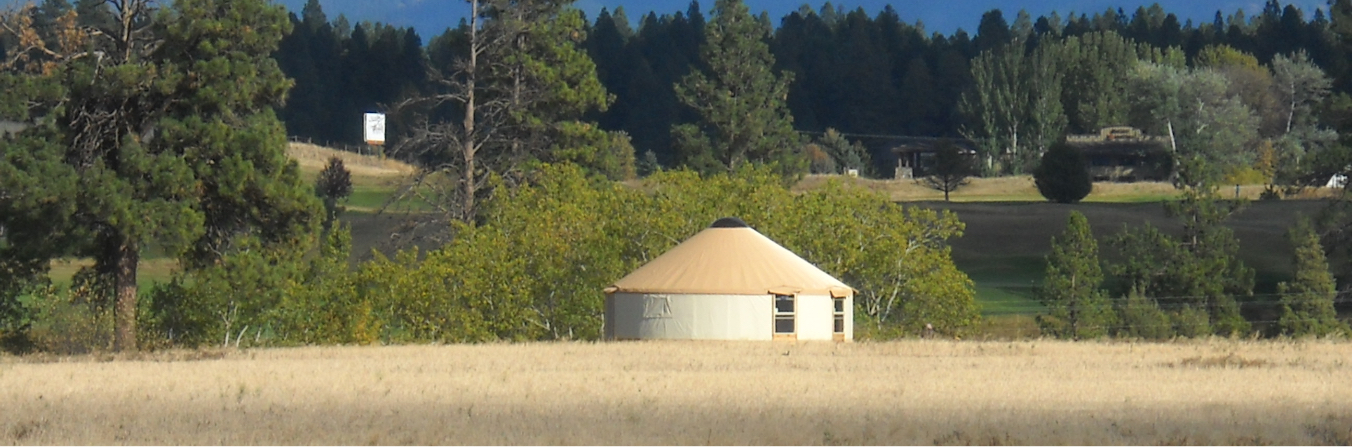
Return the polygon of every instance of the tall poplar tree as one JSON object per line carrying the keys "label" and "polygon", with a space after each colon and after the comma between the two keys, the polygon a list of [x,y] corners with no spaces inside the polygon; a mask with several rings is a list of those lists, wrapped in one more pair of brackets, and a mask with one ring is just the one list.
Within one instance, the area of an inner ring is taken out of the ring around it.
{"label": "tall poplar tree", "polygon": [[[4,118],[29,124],[28,129],[0,141],[0,206],[27,215],[50,215],[53,228],[33,230],[62,235],[68,244],[51,244],[40,256],[93,256],[97,272],[111,278],[115,299],[115,350],[136,350],[137,270],[142,253],[151,245],[182,258],[187,268],[209,265],[229,250],[236,234],[252,233],[265,242],[290,239],[298,232],[313,231],[319,206],[285,153],[285,132],[273,112],[290,85],[270,56],[290,26],[283,9],[264,0],[179,0],[161,9],[149,0],[109,2],[116,20],[110,29],[67,28],[58,47],[27,47],[30,63],[11,66],[0,77]],[[5,17],[8,31],[22,30],[22,18]],[[10,239],[23,239],[29,234],[11,234]]]}
{"label": "tall poplar tree", "polygon": [[782,173],[799,173],[806,169],[806,160],[800,153],[800,138],[793,128],[793,119],[786,102],[793,76],[790,72],[774,72],[775,61],[766,42],[771,30],[768,25],[757,20],[740,0],[720,0],[715,3],[712,21],[705,26],[706,41],[700,53],[709,71],[695,70],[676,85],[677,96],[682,103],[697,110],[702,118],[697,124],[684,124],[673,127],[674,143],[683,163],[703,172],[732,171],[744,163],[778,163]]}

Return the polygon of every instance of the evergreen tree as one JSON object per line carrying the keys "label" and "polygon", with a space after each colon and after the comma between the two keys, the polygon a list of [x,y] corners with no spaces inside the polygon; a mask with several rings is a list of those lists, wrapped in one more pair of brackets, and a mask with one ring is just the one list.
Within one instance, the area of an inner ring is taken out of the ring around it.
{"label": "evergreen tree", "polygon": [[1319,336],[1338,331],[1347,331],[1347,327],[1338,321],[1334,308],[1335,287],[1319,238],[1308,222],[1303,219],[1290,231],[1289,236],[1295,248],[1294,258],[1295,276],[1293,282],[1283,282],[1278,285],[1281,309],[1279,328],[1283,334],[1297,336],[1312,335]]}
{"label": "evergreen tree", "polygon": [[[478,217],[480,203],[490,190],[489,180],[495,174],[509,177],[507,184],[518,184],[530,163],[572,161],[618,180],[634,176],[634,153],[624,132],[609,133],[581,118],[591,110],[604,110],[611,100],[597,76],[596,67],[581,46],[586,36],[581,11],[568,6],[570,2],[538,1],[470,1],[470,22],[456,33],[437,37],[431,61],[437,67],[434,89],[407,97],[392,108],[410,121],[395,150],[423,165],[422,176],[439,172],[454,179],[455,188],[439,188],[437,204],[449,219],[471,222]],[[423,185],[421,176],[415,182]]]}
{"label": "evergreen tree", "polygon": [[[205,265],[229,251],[235,236],[247,232],[268,243],[313,230],[318,204],[300,181],[296,165],[285,157],[285,134],[271,109],[279,104],[289,84],[270,57],[289,25],[282,8],[261,0],[181,0],[155,15],[147,0],[115,3],[121,33],[89,33],[89,41],[112,48],[100,57],[77,57],[72,51],[53,61],[63,68],[54,72],[5,73],[0,79],[3,89],[14,94],[5,100],[7,118],[32,124],[15,138],[2,139],[4,158],[0,159],[0,190],[41,197],[60,192],[60,204],[28,202],[24,213],[62,216],[51,221],[74,241],[70,246],[51,244],[44,256],[92,256],[98,273],[111,277],[116,312],[115,350],[135,350],[138,307],[137,270],[142,252],[151,244],[180,257],[187,269]],[[52,186],[80,184],[75,190]]]}
{"label": "evergreen tree", "polygon": [[973,40],[974,50],[978,51],[993,50],[1010,44],[1014,37],[1009,26],[1002,13],[999,9],[993,9],[985,12],[982,16],[977,29],[977,35]]}
{"label": "evergreen tree", "polygon": [[315,193],[322,200],[325,210],[323,225],[325,229],[329,229],[343,209],[337,202],[349,196],[353,193],[350,171],[346,169],[341,158],[334,156],[328,160],[325,168],[320,171],[315,183]]}
{"label": "evergreen tree", "polygon": [[[1238,258],[1239,244],[1232,230],[1222,224],[1226,218],[1238,210],[1240,205],[1219,199],[1214,190],[1185,189],[1180,200],[1166,203],[1167,214],[1180,219],[1184,229],[1180,236],[1168,234],[1149,224],[1137,229],[1126,229],[1110,242],[1121,254],[1122,262],[1111,265],[1111,273],[1117,277],[1119,283],[1136,285],[1142,295],[1155,300],[1160,308],[1170,313],[1179,328],[1197,334],[1211,333],[1227,336],[1249,333],[1250,325],[1240,313],[1239,299],[1252,296],[1255,272]],[[1198,322],[1196,312],[1201,312],[1205,318]]]}
{"label": "evergreen tree", "polygon": [[1053,146],[1042,158],[1033,175],[1035,183],[1041,195],[1050,201],[1061,203],[1077,203],[1092,191],[1093,186],[1086,159],[1079,149],[1063,142]]}
{"label": "evergreen tree", "polygon": [[847,170],[854,169],[865,175],[872,166],[868,152],[859,142],[851,142],[834,129],[828,128],[818,142],[820,146],[832,160],[834,165],[840,168],[840,172],[834,173],[843,173]]}
{"label": "evergreen tree", "polygon": [[1098,256],[1098,247],[1085,216],[1077,211],[1071,211],[1066,228],[1062,234],[1053,238],[1051,252],[1046,258],[1047,267],[1042,286],[1037,289],[1036,296],[1048,309],[1048,314],[1038,316],[1038,320],[1043,332],[1060,338],[1083,339],[1105,336],[1112,325],[1113,313],[1105,292],[1099,288],[1103,278]]}
{"label": "evergreen tree", "polygon": [[706,40],[701,52],[709,71],[697,70],[686,76],[675,88],[682,103],[698,111],[701,116],[700,124],[683,124],[673,128],[673,136],[683,163],[703,172],[733,171],[745,163],[776,163],[783,174],[801,173],[806,165],[785,99],[793,77],[790,73],[773,71],[775,61],[765,41],[771,30],[748,13],[748,7],[739,0],[718,0],[715,5],[713,21],[705,26]]}
{"label": "evergreen tree", "polygon": [[1133,285],[1129,292],[1122,300],[1118,307],[1118,316],[1120,323],[1117,335],[1121,336],[1153,340],[1166,339],[1174,335],[1169,316],[1162,310],[1155,300],[1144,296],[1136,285]]}

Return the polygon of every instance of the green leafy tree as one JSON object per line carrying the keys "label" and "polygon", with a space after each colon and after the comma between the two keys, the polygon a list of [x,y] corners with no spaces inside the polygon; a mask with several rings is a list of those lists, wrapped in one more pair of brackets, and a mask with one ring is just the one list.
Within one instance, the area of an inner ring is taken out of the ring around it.
{"label": "green leafy tree", "polygon": [[514,189],[504,189],[488,203],[484,220],[473,225],[457,223],[457,239],[426,254],[406,250],[392,260],[380,257],[360,268],[357,302],[370,301],[374,309],[383,309],[382,337],[394,342],[568,339],[597,339],[601,333],[603,297],[602,288],[724,216],[742,216],[758,230],[856,287],[862,314],[861,328],[879,336],[918,332],[928,322],[944,334],[963,335],[980,319],[971,281],[954,266],[945,240],[961,234],[962,224],[953,213],[917,208],[901,208],[875,192],[836,185],[798,196],[785,187],[779,174],[767,166],[746,166],[735,172],[703,177],[692,171],[661,171],[647,177],[640,188],[629,188],[588,174],[574,165],[546,165],[531,174],[529,183]]}
{"label": "green leafy tree", "polygon": [[982,53],[973,59],[971,67],[974,84],[964,95],[959,107],[971,125],[962,129],[963,135],[978,141],[983,155],[985,174],[1016,174],[1026,172],[1044,151],[1063,134],[1067,122],[1062,103],[1062,72],[1056,68],[1062,65],[1063,47],[1048,43],[1026,54],[1023,44],[1003,46]]}
{"label": "green leafy tree", "polygon": [[674,126],[672,132],[682,163],[699,171],[708,173],[735,170],[744,163],[778,164],[784,174],[798,174],[806,169],[806,159],[798,152],[801,147],[786,100],[793,77],[791,73],[774,71],[775,61],[765,41],[771,31],[768,24],[758,21],[740,0],[718,0],[713,10],[713,20],[705,26],[705,42],[701,50],[702,59],[709,71],[695,70],[675,86],[680,102],[700,113],[699,123]]}
{"label": "green leafy tree", "polygon": [[974,84],[963,96],[959,107],[972,125],[964,129],[964,136],[981,142],[984,173],[991,175],[1001,173],[1001,168],[995,164],[999,157],[1017,151],[1026,102],[1019,93],[1028,90],[1023,86],[1027,81],[1022,72],[1024,55],[1022,49],[1001,48],[985,51],[972,60],[971,67]]}
{"label": "green leafy tree", "polygon": [[1290,57],[1283,55],[1276,55],[1272,62],[1273,72],[1271,92],[1276,104],[1274,112],[1278,126],[1278,137],[1272,142],[1276,152],[1274,182],[1295,189],[1329,178],[1329,169],[1323,169],[1321,157],[1329,151],[1347,152],[1347,147],[1338,143],[1338,133],[1321,123],[1314,112],[1317,105],[1326,101],[1330,94],[1331,80],[1307,56],[1305,52],[1298,52]]}
{"label": "green leafy tree", "polygon": [[172,345],[190,347],[210,345],[231,346],[282,346],[319,343],[371,343],[377,340],[383,327],[371,301],[356,292],[361,276],[349,272],[350,232],[340,223],[322,236],[312,234],[287,243],[262,246],[256,238],[243,238],[237,242],[242,248],[223,257],[217,267],[177,272],[169,282],[156,285],[150,293],[151,332],[157,339],[169,341]]}
{"label": "green leafy tree", "polygon": [[1061,203],[1075,203],[1086,197],[1094,188],[1088,169],[1088,164],[1080,150],[1064,142],[1055,145],[1044,154],[1033,174],[1034,181],[1041,195],[1050,201]]}
{"label": "green leafy tree", "polygon": [[[152,243],[181,258],[189,268],[209,264],[230,250],[236,235],[249,231],[268,243],[313,230],[318,205],[300,180],[296,165],[285,157],[285,134],[273,111],[290,85],[270,56],[289,26],[282,8],[263,1],[180,0],[158,11],[145,0],[114,3],[119,31],[71,34],[33,70],[18,68],[0,75],[0,84],[13,95],[6,99],[6,118],[32,124],[15,138],[4,139],[6,157],[0,161],[0,188],[18,195],[63,193],[58,209],[25,211],[66,216],[52,222],[73,236],[69,246],[53,245],[44,256],[93,256],[99,273],[112,276],[116,321],[115,350],[136,350],[138,303],[136,274],[142,251]],[[80,188],[48,190],[48,185],[79,184]],[[44,183],[27,183],[35,174],[47,177]]]}
{"label": "green leafy tree", "polygon": [[1132,70],[1129,85],[1132,98],[1131,122],[1149,134],[1168,135],[1176,167],[1174,182],[1179,187],[1215,187],[1230,173],[1253,166],[1256,158],[1254,144],[1257,140],[1258,119],[1238,96],[1228,95],[1228,80],[1218,72],[1208,69],[1179,69],[1165,65],[1142,63]]}
{"label": "green leafy tree", "polygon": [[959,149],[955,144],[947,140],[940,143],[935,153],[929,170],[929,174],[919,180],[922,185],[935,190],[942,191],[946,202],[950,200],[950,193],[970,183],[970,178],[974,173],[973,160]]}
{"label": "green leafy tree", "polygon": [[1329,270],[1319,238],[1307,221],[1303,220],[1290,232],[1289,236],[1295,247],[1294,259],[1295,277],[1293,281],[1278,283],[1281,309],[1279,327],[1283,334],[1296,336],[1311,335],[1319,336],[1342,330],[1334,309],[1335,285]]}
{"label": "green leafy tree", "polygon": [[1108,334],[1113,322],[1113,310],[1104,291],[1099,288],[1103,278],[1098,256],[1098,247],[1085,216],[1077,211],[1071,211],[1066,228],[1062,234],[1053,238],[1051,252],[1046,259],[1047,265],[1043,283],[1036,291],[1037,298],[1049,309],[1047,314],[1039,316],[1038,321],[1044,333],[1062,338],[1083,339],[1100,337]]}
{"label": "green leafy tree", "polygon": [[1128,75],[1138,59],[1137,51],[1132,42],[1109,30],[1100,30],[1095,32],[1067,37],[1062,44],[1061,61],[1060,66],[1065,68],[1062,80],[1063,103],[1070,131],[1077,133],[1093,133],[1104,127],[1119,125],[1126,123],[1128,106],[1131,102],[1128,96]]}
{"label": "green leafy tree", "polygon": [[1269,69],[1261,65],[1256,57],[1250,54],[1225,45],[1211,45],[1200,50],[1193,60],[1195,67],[1212,70],[1226,78],[1228,86],[1226,96],[1237,97],[1257,115],[1260,125],[1260,135],[1267,137],[1272,137],[1282,132],[1281,115],[1277,109],[1278,104],[1273,91],[1273,76]]}

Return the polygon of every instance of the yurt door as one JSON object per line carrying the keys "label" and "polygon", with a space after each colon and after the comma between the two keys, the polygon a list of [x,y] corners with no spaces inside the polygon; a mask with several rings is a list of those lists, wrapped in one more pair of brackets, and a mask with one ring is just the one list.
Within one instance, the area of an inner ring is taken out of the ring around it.
{"label": "yurt door", "polygon": [[773,339],[778,340],[797,340],[796,323],[796,297],[792,295],[774,295],[773,322]]}

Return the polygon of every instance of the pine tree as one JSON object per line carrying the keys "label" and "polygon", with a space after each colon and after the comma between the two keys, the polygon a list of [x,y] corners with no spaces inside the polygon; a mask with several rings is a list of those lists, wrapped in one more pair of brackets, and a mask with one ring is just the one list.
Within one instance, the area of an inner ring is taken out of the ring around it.
{"label": "pine tree", "polygon": [[592,109],[604,111],[611,99],[597,77],[596,66],[580,46],[586,34],[581,11],[567,6],[572,2],[476,0],[470,2],[470,23],[454,35],[448,34],[433,40],[432,61],[439,71],[435,76],[436,87],[429,93],[414,95],[394,106],[395,113],[409,117],[409,130],[394,148],[426,166],[422,174],[446,173],[458,183],[455,189],[440,192],[449,198],[438,203],[450,218],[465,221],[475,220],[482,197],[489,189],[490,173],[517,175],[528,161],[570,161],[596,170],[615,179],[633,176],[634,156],[627,134],[609,133],[580,118]]}
{"label": "pine tree", "polygon": [[1278,283],[1281,309],[1279,327],[1283,334],[1296,336],[1311,335],[1320,336],[1339,330],[1341,325],[1337,319],[1333,305],[1335,287],[1320,240],[1308,222],[1303,220],[1288,234],[1295,247],[1294,259],[1295,275],[1294,281]]}
{"label": "pine tree", "polygon": [[[1214,190],[1186,189],[1179,200],[1166,203],[1166,214],[1179,218],[1183,227],[1182,235],[1168,234],[1148,223],[1142,227],[1123,231],[1114,237],[1112,244],[1121,253],[1123,261],[1111,266],[1111,271],[1123,284],[1135,284],[1144,296],[1156,299],[1161,308],[1171,312],[1181,328],[1196,334],[1211,332],[1217,335],[1234,336],[1248,333],[1252,326],[1241,314],[1238,298],[1252,296],[1255,272],[1239,259],[1239,243],[1232,230],[1222,224],[1226,218],[1240,209],[1241,204],[1221,200]],[[1204,316],[1203,321],[1196,321],[1199,311]]]}
{"label": "pine tree", "polygon": [[[230,250],[235,235],[248,232],[267,242],[289,239],[296,233],[312,231],[319,205],[300,180],[298,169],[285,155],[285,134],[273,111],[290,85],[270,56],[289,27],[284,10],[263,0],[179,0],[158,13],[147,0],[114,3],[121,33],[86,33],[88,46],[65,46],[51,62],[63,69],[6,74],[0,78],[0,89],[15,94],[5,99],[8,118],[28,122],[33,126],[3,143],[5,157],[0,159],[0,190],[15,192],[17,196],[57,196],[61,203],[24,202],[22,213],[48,215],[72,244],[51,244],[43,256],[93,256],[96,271],[113,279],[115,300],[115,350],[136,350],[137,270],[142,252],[151,244],[180,257],[187,269],[208,265]],[[91,48],[107,48],[96,55],[82,54]]]}
{"label": "pine tree", "polygon": [[315,187],[316,194],[323,202],[325,212],[323,224],[324,228],[329,229],[343,209],[337,202],[351,195],[353,191],[350,171],[345,167],[341,158],[334,156],[328,160],[325,168],[321,170],[316,180]]}
{"label": "pine tree", "polygon": [[703,62],[709,66],[708,72],[697,70],[686,76],[675,88],[682,103],[698,111],[701,117],[699,124],[686,124],[673,127],[673,136],[684,163],[702,172],[733,171],[745,163],[778,164],[782,174],[801,173],[806,167],[805,158],[799,153],[800,144],[786,100],[793,74],[774,71],[775,61],[765,41],[770,32],[769,27],[755,19],[740,0],[718,0],[715,5],[713,21],[704,26],[706,41],[701,51]]}
{"label": "pine tree", "polygon": [[1100,287],[1103,277],[1098,258],[1098,247],[1085,216],[1079,212],[1071,211],[1065,231],[1061,235],[1053,237],[1051,253],[1046,258],[1047,267],[1043,284],[1037,291],[1038,299],[1049,308],[1048,314],[1039,316],[1038,320],[1044,333],[1062,338],[1081,339],[1100,337],[1108,334],[1108,328],[1112,325],[1113,313],[1105,293]]}
{"label": "pine tree", "polygon": [[1162,311],[1156,301],[1142,295],[1138,286],[1134,285],[1119,305],[1118,313],[1121,323],[1117,335],[1121,336],[1153,340],[1169,338],[1173,333],[1168,315]]}

